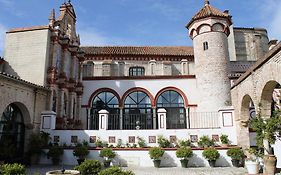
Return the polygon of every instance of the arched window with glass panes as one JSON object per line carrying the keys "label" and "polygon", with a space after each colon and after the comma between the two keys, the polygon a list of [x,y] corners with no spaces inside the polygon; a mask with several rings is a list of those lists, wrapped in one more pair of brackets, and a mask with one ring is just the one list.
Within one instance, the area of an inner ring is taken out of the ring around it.
{"label": "arched window with glass panes", "polygon": [[153,129],[153,115],[151,101],[148,95],[145,93],[141,91],[134,91],[136,92],[132,92],[126,96],[124,103],[123,116],[123,129],[126,130],[138,130]]}
{"label": "arched window with glass panes", "polygon": [[105,91],[107,92],[102,92],[98,94],[93,98],[92,105],[90,111],[90,128],[88,129],[94,130],[98,130],[99,128],[99,116],[98,112],[101,110],[106,110],[109,112],[108,121],[108,130],[115,130],[120,129],[120,125],[119,108],[119,103],[118,98],[111,92],[109,92]]}
{"label": "arched window with glass panes", "polygon": [[157,100],[157,109],[162,108],[166,109],[167,113],[166,120],[166,125],[167,129],[185,129],[187,128],[186,123],[186,111],[184,105],[184,101],[181,95],[177,92],[172,90],[168,90],[160,94],[160,95]]}

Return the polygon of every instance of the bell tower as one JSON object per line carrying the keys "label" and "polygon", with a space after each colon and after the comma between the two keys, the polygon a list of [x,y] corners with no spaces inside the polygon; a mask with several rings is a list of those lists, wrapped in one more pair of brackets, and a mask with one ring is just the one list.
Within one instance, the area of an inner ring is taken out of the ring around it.
{"label": "bell tower", "polygon": [[230,101],[230,81],[228,77],[229,67],[229,63],[228,42],[229,28],[232,24],[231,16],[228,13],[228,11],[221,12],[221,11],[210,5],[210,1],[205,0],[205,4],[201,9],[191,20],[186,27],[189,31],[189,37],[193,40],[197,86],[199,90],[198,112],[213,112],[217,111],[224,106],[229,105]]}

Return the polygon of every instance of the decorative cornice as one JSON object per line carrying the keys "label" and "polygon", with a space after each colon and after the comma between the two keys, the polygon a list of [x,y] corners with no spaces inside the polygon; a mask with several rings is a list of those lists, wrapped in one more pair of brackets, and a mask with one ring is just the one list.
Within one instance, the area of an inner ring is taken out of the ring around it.
{"label": "decorative cornice", "polygon": [[137,80],[156,79],[196,79],[196,76],[194,75],[181,75],[167,76],[160,75],[156,76],[111,76],[107,77],[103,76],[99,77],[85,77],[84,76],[83,81],[102,80]]}

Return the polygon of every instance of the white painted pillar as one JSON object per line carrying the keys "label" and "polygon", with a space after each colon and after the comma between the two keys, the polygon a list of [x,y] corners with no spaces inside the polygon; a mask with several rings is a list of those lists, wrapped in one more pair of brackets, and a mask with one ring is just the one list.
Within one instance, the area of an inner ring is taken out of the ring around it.
{"label": "white painted pillar", "polygon": [[152,118],[153,122],[153,129],[156,129],[157,127],[157,125],[156,120],[157,122],[156,117],[157,117],[156,114],[157,116],[156,111],[156,107],[152,107],[153,117],[152,115],[153,119]]}
{"label": "white painted pillar", "polygon": [[86,108],[87,118],[87,122],[88,120],[87,124],[88,122],[87,129],[90,130],[91,122],[91,118],[90,111],[91,113],[91,108]]}
{"label": "white painted pillar", "polygon": [[107,130],[108,128],[108,118],[109,112],[106,110],[100,110],[99,113],[99,130]]}
{"label": "white painted pillar", "polygon": [[159,130],[166,130],[166,115],[167,111],[163,108],[161,108],[157,110],[158,116],[158,122]]}

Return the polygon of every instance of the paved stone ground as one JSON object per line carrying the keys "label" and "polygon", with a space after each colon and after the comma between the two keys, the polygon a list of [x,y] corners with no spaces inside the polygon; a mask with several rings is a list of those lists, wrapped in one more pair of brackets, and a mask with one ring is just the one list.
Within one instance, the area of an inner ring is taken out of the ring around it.
{"label": "paved stone ground", "polygon": [[[161,168],[157,169],[152,167],[150,168],[144,168],[131,167],[127,168],[124,169],[127,169],[131,170],[137,175],[245,175],[247,171],[243,168],[234,168],[230,167],[222,168],[187,168],[185,169],[177,167],[173,168]],[[39,166],[35,166],[29,167],[28,168],[27,167],[28,175],[34,175],[34,173],[40,173],[40,175],[44,175],[48,171],[54,170],[58,170],[62,168],[61,166],[49,166],[37,165]],[[71,169],[74,167],[69,166],[65,166],[66,169]]]}

